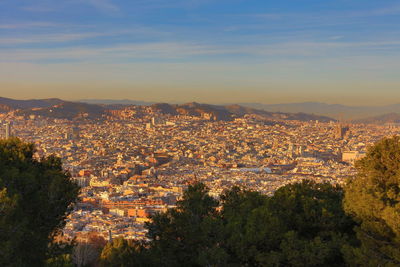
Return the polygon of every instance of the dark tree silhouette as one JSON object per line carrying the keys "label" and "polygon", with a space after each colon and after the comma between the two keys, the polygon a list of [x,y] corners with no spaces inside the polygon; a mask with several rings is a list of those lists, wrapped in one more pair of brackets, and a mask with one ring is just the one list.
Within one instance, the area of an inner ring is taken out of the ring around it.
{"label": "dark tree silhouette", "polygon": [[77,200],[78,188],[70,179],[70,175],[62,169],[61,159],[52,156],[38,160],[33,158],[35,150],[33,144],[24,143],[18,139],[0,140],[0,266],[43,266],[49,251],[50,244],[54,238],[64,226],[66,216],[71,210],[71,203]]}
{"label": "dark tree silhouette", "polygon": [[382,140],[368,150],[366,157],[357,162],[356,166],[358,174],[354,179],[350,179],[346,187],[345,200],[344,202],[345,210],[352,214],[361,225],[357,229],[357,236],[361,242],[361,247],[355,247],[350,250],[348,257],[350,263],[354,265],[371,266],[400,266],[400,137],[395,137],[391,138],[386,138]]}

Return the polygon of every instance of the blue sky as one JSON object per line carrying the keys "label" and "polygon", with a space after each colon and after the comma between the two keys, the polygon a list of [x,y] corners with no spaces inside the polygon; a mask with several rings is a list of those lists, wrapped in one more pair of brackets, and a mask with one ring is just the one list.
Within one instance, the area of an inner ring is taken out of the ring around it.
{"label": "blue sky", "polygon": [[215,103],[232,102],[253,102],[274,103],[308,101],[351,104],[378,104],[395,103],[400,94],[400,1],[379,0],[332,0],[328,1],[314,0],[247,1],[234,0],[57,0],[0,0],[0,96],[22,98],[59,97],[69,99],[92,98],[127,98],[141,100],[182,102],[195,101]]}

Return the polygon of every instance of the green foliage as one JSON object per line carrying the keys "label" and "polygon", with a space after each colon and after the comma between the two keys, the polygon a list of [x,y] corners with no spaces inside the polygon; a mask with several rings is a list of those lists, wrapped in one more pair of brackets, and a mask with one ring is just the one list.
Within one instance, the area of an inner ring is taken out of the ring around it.
{"label": "green foliage", "polygon": [[[223,245],[229,255],[229,265],[256,265],[256,257],[259,248],[257,246],[263,238],[264,233],[258,231],[263,229],[267,233],[273,233],[274,229],[274,222],[270,221],[264,221],[265,217],[257,217],[255,211],[266,204],[268,197],[255,192],[242,190],[238,187],[234,187],[221,196],[221,200],[223,207],[221,212],[221,216],[224,225],[223,230]],[[249,221],[251,221],[255,225],[250,225]]]}
{"label": "green foliage", "polygon": [[143,260],[143,256],[139,254],[143,251],[142,245],[134,241],[130,240],[126,240],[122,238],[118,238],[107,244],[102,251],[100,259],[101,261],[101,266],[108,267],[118,267],[141,266],[146,266],[146,262]]}
{"label": "green foliage", "polygon": [[98,266],[99,261],[101,253],[103,249],[107,243],[103,237],[96,232],[90,232],[79,237],[81,238],[80,242],[75,242],[74,246],[72,250],[72,261],[75,267],[87,266]]}
{"label": "green foliage", "polygon": [[340,187],[327,184],[317,184],[309,181],[298,184],[290,185],[281,188],[271,198],[256,192],[248,191],[235,187],[223,194],[220,201],[216,200],[209,196],[207,188],[202,184],[197,184],[189,187],[175,209],[171,209],[164,213],[153,216],[153,221],[147,225],[149,231],[148,236],[151,241],[140,253],[131,253],[130,259],[141,257],[143,265],[136,266],[345,266],[342,249],[354,244],[355,236],[353,231],[354,223],[352,219],[345,214],[341,206],[343,193]]}
{"label": "green foliage", "polygon": [[0,140],[0,266],[43,266],[49,246],[54,237],[65,224],[65,218],[71,209],[71,204],[76,200],[78,193],[78,187],[70,181],[69,175],[63,171],[60,159],[52,156],[37,161],[33,157],[35,147],[31,144],[24,143],[17,139]]}
{"label": "green foliage", "polygon": [[47,260],[44,266],[49,267],[72,267],[76,266],[72,263],[71,255],[69,254],[61,254]]}
{"label": "green foliage", "polygon": [[72,260],[72,259],[70,254],[75,244],[75,240],[70,241],[68,242],[62,239],[62,234],[61,236],[57,236],[56,239],[61,239],[59,240],[54,240],[50,243],[48,244],[46,265],[44,266],[59,267],[65,267],[74,266]]}
{"label": "green foliage", "polygon": [[357,219],[361,224],[357,231],[357,236],[361,242],[361,247],[351,248],[348,252],[348,257],[350,262],[355,265],[372,266],[400,266],[400,137],[394,137],[392,138],[386,138],[382,140],[368,150],[366,157],[357,162],[356,167],[359,174],[353,179],[349,180],[346,186],[346,191],[344,203],[345,209]]}
{"label": "green foliage", "polygon": [[177,203],[177,208],[168,210],[166,213],[153,216],[153,222],[147,225],[149,231],[148,236],[152,241],[150,244],[150,252],[153,265],[158,266],[222,266],[226,259],[226,254],[219,246],[221,229],[222,225],[216,210],[218,202],[208,195],[208,191],[203,184],[197,184],[193,186],[189,186],[188,190],[184,193],[182,200]]}
{"label": "green foliage", "polygon": [[222,214],[225,224],[225,244],[233,264],[240,266],[244,265],[253,266],[340,266],[345,264],[341,251],[342,247],[354,239],[352,228],[354,224],[352,220],[346,216],[341,207],[342,195],[342,189],[328,184],[318,184],[307,181],[302,183],[284,186],[275,192],[274,196],[270,197],[264,196],[254,192],[245,191],[234,189],[223,196],[223,209]]}

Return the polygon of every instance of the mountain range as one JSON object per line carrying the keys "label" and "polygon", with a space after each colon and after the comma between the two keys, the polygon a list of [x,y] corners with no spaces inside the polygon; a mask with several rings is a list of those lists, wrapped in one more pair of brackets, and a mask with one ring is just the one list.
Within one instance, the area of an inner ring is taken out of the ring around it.
{"label": "mountain range", "polygon": [[8,98],[0,97],[0,113],[4,113],[8,112],[13,111],[18,115],[25,115],[23,116],[34,115],[54,118],[67,119],[71,119],[81,116],[79,115],[85,116],[91,118],[100,118],[105,112],[106,108],[100,105],[94,105],[85,103],[65,101],[57,98],[45,99],[17,100]]}
{"label": "mountain range", "polygon": [[[59,99],[44,99],[18,100],[7,98],[0,98],[0,113],[4,113],[14,111],[17,115],[21,115],[25,116],[34,115],[52,118],[65,119],[87,118],[96,119],[100,118],[107,114],[107,110],[121,109],[130,106],[134,106],[128,101],[123,102],[106,100],[106,104],[99,100],[96,104],[66,101]],[[149,105],[153,110],[161,113],[173,115],[187,115],[227,121],[246,115],[254,115],[267,120],[293,120],[308,121],[312,120],[327,121],[333,121],[334,119],[324,116],[301,113],[291,113],[273,112],[237,105],[218,105],[200,104],[192,101],[191,103],[179,104],[157,103]],[[142,105],[136,104],[135,106],[142,108],[144,101]]]}
{"label": "mountain range", "polygon": [[274,104],[248,103],[240,103],[240,105],[245,106],[251,107],[268,111],[273,112],[285,112],[292,113],[301,112],[331,117],[339,120],[354,121],[366,118],[371,117],[381,116],[387,114],[400,113],[400,104],[389,105],[381,106],[352,106],[336,104],[329,104],[317,102],[302,102],[300,103]]}
{"label": "mountain range", "polygon": [[270,112],[263,110],[256,109],[235,104],[229,105],[219,105],[201,104],[194,102],[181,104],[174,104],[160,103],[151,105],[152,108],[164,114],[176,115],[180,114],[183,115],[198,116],[203,117],[207,114],[218,120],[232,120],[236,117],[242,117],[246,115],[255,115],[266,120],[293,120],[306,121],[317,120],[323,122],[335,121],[331,117],[322,116],[302,113],[292,113]]}
{"label": "mountain range", "polygon": [[263,119],[270,120],[294,120],[305,121],[318,120],[322,122],[339,120],[347,122],[358,123],[372,123],[376,124],[391,123],[400,123],[400,104],[389,105],[385,106],[349,106],[337,104],[328,104],[316,102],[309,102],[282,104],[270,104],[248,103],[221,105],[200,104],[195,102],[180,104],[157,103],[151,102],[128,100],[103,100],[97,99],[81,100],[77,102],[67,101],[58,98],[42,99],[20,100],[0,97],[0,113],[5,113],[13,111],[20,115],[35,115],[53,118],[67,119],[86,118],[99,119],[110,110],[121,109],[130,106],[137,106],[141,108],[145,106],[149,106],[155,111],[172,115],[186,115],[203,117],[207,117],[218,120],[232,120],[237,117],[242,117],[246,115],[258,116]]}
{"label": "mountain range", "polygon": [[156,103],[157,102],[152,102],[140,101],[125,99],[82,99],[77,101],[77,102],[81,102],[91,104],[110,105],[144,105],[146,106],[151,105]]}
{"label": "mountain range", "polygon": [[400,114],[398,113],[389,113],[383,115],[375,116],[362,119],[355,120],[354,122],[356,123],[373,124],[392,123],[400,123]]}
{"label": "mountain range", "polygon": [[[301,102],[295,103],[273,104],[251,103],[245,103],[238,103],[242,107],[246,107],[276,113],[300,113],[311,114],[329,117],[338,120],[342,120],[347,122],[351,122],[367,121],[379,120],[379,116],[384,120],[380,122],[386,122],[385,118],[393,117],[393,114],[400,114],[400,104],[396,104],[379,106],[355,106],[336,104],[330,104],[318,102]],[[92,99],[90,100],[79,100],[83,102],[95,104],[109,104],[140,105],[151,105],[156,103],[154,102],[148,102],[123,99],[125,100],[110,100]],[[235,104],[220,104],[226,107]],[[387,115],[392,114],[391,117]]]}
{"label": "mountain range", "polygon": [[65,101],[56,98],[44,99],[19,100],[12,99],[8,98],[0,97],[0,112],[6,110],[24,109],[37,108],[43,108],[48,107],[59,104],[65,102]]}

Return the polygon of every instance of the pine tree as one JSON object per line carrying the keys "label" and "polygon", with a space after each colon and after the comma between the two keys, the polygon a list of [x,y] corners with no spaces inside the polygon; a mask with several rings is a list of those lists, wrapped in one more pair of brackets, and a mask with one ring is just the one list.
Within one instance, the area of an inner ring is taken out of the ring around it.
{"label": "pine tree", "polygon": [[358,175],[347,182],[344,205],[346,210],[353,215],[361,225],[357,229],[357,235],[361,243],[361,248],[353,247],[348,252],[348,259],[353,265],[372,266],[400,266],[400,137],[394,137],[392,138],[385,138],[369,149],[365,158],[361,159],[356,165]]}
{"label": "pine tree", "polygon": [[71,210],[71,203],[77,200],[78,188],[70,179],[70,175],[62,169],[61,159],[52,156],[43,158],[39,161],[33,158],[35,150],[32,144],[25,143],[17,139],[0,140],[0,266],[43,266],[49,251],[49,245],[65,224],[65,218]]}

